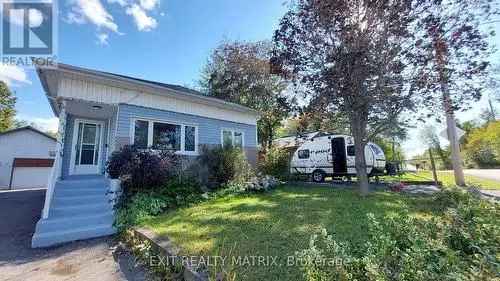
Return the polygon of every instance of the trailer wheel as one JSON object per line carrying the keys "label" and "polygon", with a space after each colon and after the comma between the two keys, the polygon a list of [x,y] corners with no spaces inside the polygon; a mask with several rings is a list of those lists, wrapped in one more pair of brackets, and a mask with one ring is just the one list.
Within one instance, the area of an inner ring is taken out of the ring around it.
{"label": "trailer wheel", "polygon": [[315,170],[312,174],[312,179],[314,182],[318,182],[319,183],[324,181],[325,177],[325,173],[323,171],[319,170]]}

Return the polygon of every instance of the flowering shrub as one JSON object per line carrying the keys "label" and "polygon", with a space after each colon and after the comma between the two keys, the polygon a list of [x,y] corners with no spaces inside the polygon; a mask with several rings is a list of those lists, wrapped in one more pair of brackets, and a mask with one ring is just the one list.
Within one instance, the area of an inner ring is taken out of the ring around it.
{"label": "flowering shrub", "polygon": [[120,150],[113,152],[107,164],[107,171],[111,178],[121,178],[123,182],[123,190],[125,197],[129,197],[134,194],[140,191],[149,190],[157,188],[164,184],[167,180],[178,174],[180,159],[178,155],[171,151],[140,150],[133,146],[123,146]]}
{"label": "flowering shrub", "polygon": [[401,192],[404,188],[405,186],[406,185],[400,182],[397,183],[394,183],[389,185],[390,190],[394,192]]}

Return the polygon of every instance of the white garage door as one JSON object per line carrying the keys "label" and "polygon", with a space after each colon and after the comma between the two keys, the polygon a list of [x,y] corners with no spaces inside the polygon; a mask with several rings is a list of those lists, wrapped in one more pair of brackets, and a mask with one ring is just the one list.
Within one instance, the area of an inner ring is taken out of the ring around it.
{"label": "white garage door", "polygon": [[49,175],[52,167],[15,167],[13,173],[12,184],[11,188],[14,189],[39,188],[46,188],[48,180]]}
{"label": "white garage door", "polygon": [[40,188],[46,188],[48,180],[52,167],[53,163],[53,159],[43,158],[14,158],[13,165],[12,175],[10,187],[12,189]]}

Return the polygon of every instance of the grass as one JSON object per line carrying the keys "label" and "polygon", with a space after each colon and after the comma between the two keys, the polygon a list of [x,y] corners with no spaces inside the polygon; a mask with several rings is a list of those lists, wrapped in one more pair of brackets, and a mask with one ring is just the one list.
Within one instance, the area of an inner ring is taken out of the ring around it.
{"label": "grass", "polygon": [[[500,182],[476,177],[475,176],[465,175],[465,180],[468,185],[472,185],[480,187],[480,189],[491,190],[500,190]],[[420,171],[417,173],[406,173],[400,176],[382,177],[387,181],[393,181],[400,180],[404,181],[417,180],[433,180],[433,176],[431,171]],[[454,186],[455,184],[453,172],[447,171],[437,171],[438,180],[442,182],[444,186]]]}
{"label": "grass", "polygon": [[[256,256],[277,257],[280,266],[239,266],[231,267],[228,262],[225,269],[234,272],[236,280],[303,280],[301,269],[297,266],[286,267],[287,256],[293,256],[295,252],[307,248],[311,235],[324,227],[331,233],[335,233],[338,238],[356,244],[363,243],[367,237],[367,214],[372,213],[379,217],[386,216],[396,216],[404,212],[423,218],[434,216],[431,199],[427,197],[412,197],[390,192],[375,192],[366,198],[360,198],[355,191],[320,187],[284,186],[270,193],[233,195],[204,202],[198,205],[177,210],[147,221],[143,224],[158,233],[166,235],[182,248],[185,255]],[[216,269],[210,267],[212,274]]]}

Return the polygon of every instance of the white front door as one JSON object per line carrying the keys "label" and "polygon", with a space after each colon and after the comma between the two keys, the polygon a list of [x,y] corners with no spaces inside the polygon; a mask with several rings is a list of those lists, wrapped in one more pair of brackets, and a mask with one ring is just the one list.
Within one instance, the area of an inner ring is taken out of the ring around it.
{"label": "white front door", "polygon": [[76,119],[74,125],[73,144],[70,170],[70,174],[74,175],[83,174],[100,174],[101,161],[102,153],[103,123],[98,121]]}

